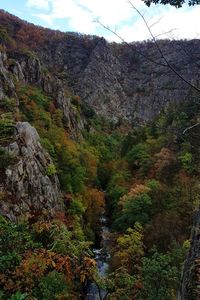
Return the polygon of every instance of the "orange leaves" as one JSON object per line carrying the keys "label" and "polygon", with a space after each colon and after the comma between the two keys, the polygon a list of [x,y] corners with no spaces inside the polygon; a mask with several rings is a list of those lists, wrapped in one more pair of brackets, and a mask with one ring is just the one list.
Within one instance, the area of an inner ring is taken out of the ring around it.
{"label": "orange leaves", "polygon": [[178,172],[178,177],[180,181],[181,184],[185,186],[187,186],[191,185],[192,181],[191,175],[190,177],[185,170],[181,169],[179,173]]}
{"label": "orange leaves", "polygon": [[94,273],[96,270],[96,262],[95,260],[88,257],[84,257],[82,265],[79,267],[78,271],[80,275],[80,282],[83,283],[84,283],[86,279],[91,278],[92,278]]}
{"label": "orange leaves", "polygon": [[87,179],[90,183],[91,182],[96,178],[97,174],[97,168],[98,160],[96,156],[91,152],[86,149],[84,149],[81,154],[81,158],[86,168],[86,173]]}
{"label": "orange leaves", "polygon": [[55,270],[61,272],[65,275],[67,281],[70,283],[73,278],[71,267],[71,262],[69,257],[61,255],[49,250],[44,249],[40,249],[33,252],[27,251],[20,265],[16,267],[14,271],[9,271],[5,274],[0,274],[0,284],[4,286],[4,289],[10,292],[16,291],[19,289],[25,291],[30,291],[38,282],[43,276],[51,271]]}
{"label": "orange leaves", "polygon": [[136,184],[132,186],[129,192],[120,199],[120,204],[123,204],[124,203],[131,198],[133,198],[140,194],[147,193],[151,191],[151,189],[143,184]]}
{"label": "orange leaves", "polygon": [[84,197],[83,200],[84,201],[84,205],[86,208],[86,216],[88,221],[92,226],[94,225],[95,226],[99,220],[99,216],[104,212],[105,202],[104,193],[94,188],[87,188],[85,191]]}
{"label": "orange leaves", "polygon": [[104,193],[103,192],[98,190],[99,189],[92,188],[88,188],[86,191],[85,195],[88,206],[88,207],[90,206],[95,207],[99,207],[100,209],[104,209],[105,201],[104,197]]}
{"label": "orange leaves", "polygon": [[64,145],[66,146],[68,151],[72,154],[76,156],[78,155],[78,150],[76,145],[74,141],[68,138],[67,137],[64,141]]}
{"label": "orange leaves", "polygon": [[54,102],[50,102],[48,108],[48,110],[51,114],[52,115],[56,112],[56,108]]}
{"label": "orange leaves", "polygon": [[166,179],[170,177],[171,177],[175,170],[177,161],[175,156],[173,152],[170,149],[166,148],[162,148],[160,152],[155,155],[156,163],[155,161],[154,167],[155,173],[159,178]]}
{"label": "orange leaves", "polygon": [[49,231],[51,227],[51,223],[49,222],[39,221],[35,223],[34,222],[33,228],[35,232],[39,234],[46,231],[47,232]]}
{"label": "orange leaves", "polygon": [[65,224],[67,228],[71,228],[74,220],[73,216],[69,215],[67,215],[63,212],[56,212],[54,216],[54,220],[55,220],[57,225],[59,226],[59,224],[62,225],[60,224]]}
{"label": "orange leaves", "polygon": [[142,184],[136,184],[135,186],[131,188],[130,192],[127,194],[132,197],[133,197],[137,195],[142,193],[146,193],[150,191],[150,188]]}

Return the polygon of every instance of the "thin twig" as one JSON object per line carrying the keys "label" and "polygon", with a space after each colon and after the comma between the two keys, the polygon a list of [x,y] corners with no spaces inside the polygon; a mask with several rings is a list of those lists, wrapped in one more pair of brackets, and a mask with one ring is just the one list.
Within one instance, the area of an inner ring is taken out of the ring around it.
{"label": "thin twig", "polygon": [[155,38],[160,37],[158,36],[166,35],[171,33],[175,30],[177,29],[175,28],[172,29],[168,31],[164,32],[163,32],[155,36]]}
{"label": "thin twig", "polygon": [[178,72],[176,70],[168,61],[163,53],[163,52],[160,47],[154,35],[151,30],[151,29],[148,24],[144,16],[135,6],[132,2],[133,1],[127,0],[128,2],[131,6],[139,15],[142,19],[146,26],[154,43],[155,43],[157,49],[163,59],[165,63],[177,76],[191,87],[200,93],[200,89],[195,86],[186,79]]}
{"label": "thin twig", "polygon": [[[160,17],[159,19],[150,25],[148,26],[151,28],[159,23],[163,17]],[[143,15],[144,17],[144,14]]]}
{"label": "thin twig", "polygon": [[192,128],[196,127],[200,125],[200,123],[197,123],[187,128],[183,131],[183,135],[184,134],[189,130],[194,129]]}
{"label": "thin twig", "polygon": [[155,64],[160,66],[167,67],[167,65],[162,63],[160,63],[152,59],[144,54],[140,51],[135,48],[132,47],[132,44],[129,43],[125,41],[125,39],[119,35],[116,31],[112,30],[109,26],[104,25],[99,19],[96,19],[95,22],[102,26],[105,29],[109,31],[117,37],[126,45],[132,50],[133,50],[143,57],[144,58],[149,61]]}

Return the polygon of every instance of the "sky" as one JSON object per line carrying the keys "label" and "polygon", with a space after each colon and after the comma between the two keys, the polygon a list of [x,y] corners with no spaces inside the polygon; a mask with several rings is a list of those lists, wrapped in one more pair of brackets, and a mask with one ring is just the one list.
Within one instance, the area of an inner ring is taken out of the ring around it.
{"label": "sky", "polygon": [[[0,0],[0,8],[5,10],[29,22],[46,27],[63,31],[70,31],[82,33],[102,36],[111,41],[121,42],[116,35],[105,29],[97,22],[97,20],[117,33],[123,39],[128,42],[146,40],[151,38],[147,29],[143,21],[139,15],[131,6],[127,0]],[[200,4],[190,8],[186,5],[180,9],[177,9],[168,5],[152,5],[149,9],[141,0],[131,0],[135,7],[143,14],[151,29],[156,38],[187,39],[200,38]]]}

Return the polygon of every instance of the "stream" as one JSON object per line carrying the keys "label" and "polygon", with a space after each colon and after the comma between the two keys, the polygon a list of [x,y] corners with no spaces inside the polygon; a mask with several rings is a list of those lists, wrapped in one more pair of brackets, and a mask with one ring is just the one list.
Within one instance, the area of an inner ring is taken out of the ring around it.
{"label": "stream", "polygon": [[[102,233],[101,234],[101,238],[100,247],[98,248],[94,248],[93,251],[95,256],[95,260],[97,264],[97,266],[98,272],[100,276],[105,276],[106,272],[108,268],[108,261],[109,257],[110,257],[108,248],[109,246],[109,235],[110,231],[107,225],[107,218],[103,215],[100,220]],[[100,290],[101,298],[99,295],[99,291],[97,285],[94,283],[90,283],[88,287],[87,294],[85,298],[85,300],[103,300],[106,294],[106,291],[102,290]]]}

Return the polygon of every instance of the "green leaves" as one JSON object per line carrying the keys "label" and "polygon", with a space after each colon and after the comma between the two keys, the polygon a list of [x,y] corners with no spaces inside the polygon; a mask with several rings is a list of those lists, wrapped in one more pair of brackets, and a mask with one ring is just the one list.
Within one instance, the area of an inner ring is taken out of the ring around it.
{"label": "green leaves", "polygon": [[49,176],[55,175],[57,173],[55,165],[51,163],[51,164],[48,165],[46,170],[46,174]]}
{"label": "green leaves", "polygon": [[70,299],[70,295],[69,293],[70,289],[68,285],[67,284],[64,274],[60,273],[56,271],[52,271],[46,276],[42,278],[39,284],[39,286],[36,294],[40,300],[46,300],[61,299],[59,298],[66,299]]}
{"label": "green leaves", "polygon": [[35,243],[32,239],[32,237],[29,229],[27,224],[22,222],[17,224],[5,219],[4,217],[0,216],[0,253],[2,256],[6,254],[15,252],[20,254],[24,252],[26,250],[32,248],[38,247],[38,243]]}
{"label": "green leaves", "polygon": [[8,138],[10,138],[13,134],[15,129],[12,119],[5,116],[1,116],[0,119],[0,142]]}
{"label": "green leaves", "polygon": [[16,266],[20,263],[22,258],[21,257],[21,256],[14,251],[10,252],[7,253],[9,254],[1,255],[0,258],[0,272],[3,272],[9,269],[11,269],[15,266]]}
{"label": "green leaves", "polygon": [[12,269],[20,263],[22,258],[23,253],[27,250],[36,248],[41,244],[34,242],[27,224],[22,222],[17,224],[5,219],[4,217],[0,216],[0,271],[3,272],[9,269]]}
{"label": "green leaves", "polygon": [[184,169],[190,174],[195,170],[194,160],[193,157],[192,153],[188,152],[184,152],[186,153],[180,155],[179,158],[180,161]]}
{"label": "green leaves", "polygon": [[85,208],[83,204],[80,200],[76,199],[73,199],[71,203],[70,202],[70,207],[69,207],[68,212],[71,216],[72,215],[82,216],[85,211]]}
{"label": "green leaves", "polygon": [[8,151],[0,147],[0,170],[4,170],[3,171],[12,163],[13,159],[13,158],[9,153]]}
{"label": "green leaves", "polygon": [[176,299],[176,292],[179,273],[177,267],[172,264],[172,260],[170,256],[166,254],[162,254],[155,251],[151,257],[147,257],[143,258],[143,279],[144,289],[141,294],[142,294],[142,299],[155,300],[163,299],[168,300]]}
{"label": "green leaves", "polygon": [[152,201],[149,195],[145,193],[143,193],[138,195],[133,198],[129,198],[123,205],[123,208],[121,214],[116,220],[114,223],[115,228],[119,230],[124,230],[128,228],[128,227],[132,227],[137,222],[144,225],[145,224],[149,221],[151,210]]}
{"label": "green leaves", "polygon": [[73,259],[77,260],[81,259],[84,255],[89,254],[90,254],[90,250],[89,248],[91,244],[91,243],[87,242],[82,238],[83,234],[81,236],[80,231],[78,234],[76,231],[76,227],[74,231],[69,231],[64,225],[54,224],[54,225],[51,230],[51,237],[53,240],[53,242],[50,249],[60,254],[67,255],[68,255],[74,258]]}
{"label": "green leaves", "polygon": [[[176,7],[177,8],[181,8],[186,1],[184,0],[143,0],[147,6],[149,6],[153,3],[158,4],[165,4],[163,5],[169,4]],[[199,4],[199,1],[197,0],[193,0],[191,1],[187,1],[189,6],[193,6],[194,5]]]}
{"label": "green leaves", "polygon": [[11,296],[12,297],[8,300],[24,300],[28,299],[28,294],[24,293],[22,295],[22,293],[18,291],[19,292],[17,292]]}
{"label": "green leaves", "polygon": [[152,161],[151,156],[149,152],[148,145],[145,143],[140,143],[138,144],[133,146],[131,150],[127,153],[126,158],[129,163],[132,167],[133,169],[137,169],[141,168],[141,172],[145,174],[146,174],[152,164]]}

